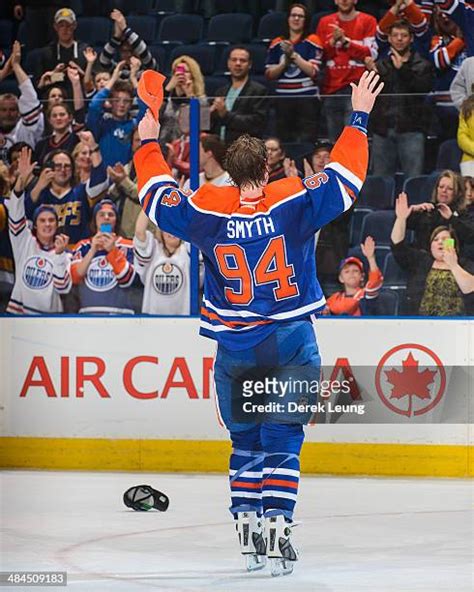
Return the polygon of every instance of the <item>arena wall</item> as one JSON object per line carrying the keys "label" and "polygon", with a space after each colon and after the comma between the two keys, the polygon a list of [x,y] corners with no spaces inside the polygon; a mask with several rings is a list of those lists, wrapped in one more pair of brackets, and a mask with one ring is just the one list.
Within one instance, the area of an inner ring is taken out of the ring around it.
{"label": "arena wall", "polygon": [[[229,446],[226,430],[220,425],[215,402],[212,367],[216,344],[198,336],[199,320],[192,318],[111,318],[58,317],[54,318],[2,318],[0,331],[1,413],[0,464],[4,467],[152,471],[226,471]],[[302,457],[302,471],[311,473],[466,477],[473,475],[472,370],[474,363],[474,323],[468,320],[330,319],[317,322],[317,335],[323,358],[325,377],[355,379],[358,391],[350,394],[352,403],[364,402],[364,423],[353,423],[351,416],[329,416],[306,428],[307,440]],[[383,380],[387,368],[408,359],[410,351],[418,364],[415,373],[431,365],[442,369],[425,396],[413,395],[409,413],[404,398],[395,399],[384,393]]]}

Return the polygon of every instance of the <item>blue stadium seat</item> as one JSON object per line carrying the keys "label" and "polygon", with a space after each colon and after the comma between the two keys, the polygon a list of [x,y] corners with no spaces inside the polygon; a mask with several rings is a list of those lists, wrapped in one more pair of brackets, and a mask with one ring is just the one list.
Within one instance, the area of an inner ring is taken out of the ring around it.
{"label": "blue stadium seat", "polygon": [[253,20],[251,15],[242,13],[234,13],[230,14],[218,14],[210,19],[206,39],[207,42],[217,42],[229,44],[242,43],[246,43],[250,42],[252,36]]}
{"label": "blue stadium seat", "polygon": [[408,201],[410,205],[431,201],[432,193],[437,177],[436,175],[419,175],[421,176],[411,177],[405,180],[403,187],[403,191],[407,193],[408,197]]}
{"label": "blue stadium seat", "polygon": [[395,219],[395,213],[392,211],[373,211],[364,218],[360,238],[362,243],[368,235],[372,236],[374,239],[377,246],[390,245],[390,237]]}
{"label": "blue stadium seat", "polygon": [[282,144],[283,149],[288,157],[294,160],[299,160],[311,153],[314,148],[313,144],[309,142],[288,142]]}
{"label": "blue stadium seat", "polygon": [[[386,245],[376,246],[375,252],[375,256],[377,264],[382,273],[384,268],[387,257],[391,254],[390,247]],[[368,274],[369,270],[368,260],[366,258],[363,254],[360,245],[351,247],[348,251],[348,256],[353,256],[359,258],[363,262],[364,266],[365,273]]]}
{"label": "blue stadium seat", "polygon": [[272,39],[283,35],[284,30],[287,17],[286,13],[282,12],[270,12],[262,17],[259,22],[256,38],[255,40],[264,43],[268,44]]}
{"label": "blue stadium seat", "polygon": [[70,0],[69,5],[69,7],[73,10],[77,17],[83,15],[83,7],[82,0]]}
{"label": "blue stadium seat", "polygon": [[178,14],[165,17],[161,22],[159,28],[157,41],[161,43],[179,42],[183,44],[188,44],[195,43],[201,40],[203,32],[204,21],[201,16],[193,14]]}
{"label": "blue stadium seat", "polygon": [[142,38],[148,44],[153,43],[156,36],[156,22],[155,17],[143,15],[138,16],[127,16],[127,22],[128,26]]}
{"label": "blue stadium seat", "polygon": [[172,50],[170,55],[168,72],[171,70],[171,65],[174,59],[182,55],[187,55],[195,59],[199,64],[203,75],[207,76],[213,74],[215,67],[215,47],[206,45],[180,45]]}
{"label": "blue stadium seat", "polygon": [[104,17],[81,17],[77,19],[76,39],[83,41],[93,46],[98,45],[104,45],[109,40],[111,33],[111,20]]}
{"label": "blue stadium seat", "polygon": [[159,45],[149,45],[148,48],[150,52],[157,62],[158,66],[158,70],[163,73],[167,73],[166,69],[168,65],[167,58],[167,54],[166,50],[163,46]]}
{"label": "blue stadium seat", "polygon": [[27,73],[32,75],[39,71],[40,67],[40,63],[41,57],[43,50],[42,48],[35,48],[27,52],[26,57],[24,63],[24,68]]}
{"label": "blue stadium seat", "polygon": [[365,181],[357,201],[361,206],[367,206],[376,209],[386,209],[393,208],[394,202],[394,192],[395,184],[393,178],[389,177],[372,176],[368,176]]}
{"label": "blue stadium seat", "polygon": [[229,78],[226,76],[221,75],[221,76],[216,75],[214,76],[206,76],[205,81],[206,94],[208,98],[216,96],[216,92],[220,87],[224,86],[229,82]]}
{"label": "blue stadium seat", "polygon": [[18,96],[20,95],[20,91],[18,87],[17,81],[13,78],[9,77],[0,82],[0,94],[5,94],[10,93],[15,95]]}
{"label": "blue stadium seat", "polygon": [[449,169],[460,173],[460,163],[462,156],[462,152],[459,147],[456,139],[445,140],[440,146],[437,157],[436,168],[438,170],[442,170]]}
{"label": "blue stadium seat", "polygon": [[370,314],[376,316],[398,316],[399,312],[399,297],[397,291],[389,289],[382,288],[377,298],[370,300],[368,306]]}
{"label": "blue stadium seat", "polygon": [[334,10],[323,10],[323,11],[315,13],[312,18],[311,20],[310,31],[312,32],[316,32],[317,27],[321,18],[325,16],[334,12]]}
{"label": "blue stadium seat", "polygon": [[384,284],[389,285],[401,285],[406,284],[407,279],[407,275],[405,271],[399,266],[394,257],[392,253],[389,253],[385,260],[383,270],[384,280]]}
{"label": "blue stadium seat", "polygon": [[[265,71],[265,66],[267,51],[265,46],[258,44],[246,44],[245,47],[250,51],[252,62],[251,75],[263,75]],[[223,74],[228,72],[227,64],[228,56],[233,47],[227,47],[221,54],[219,60],[219,64],[217,65],[216,74]]]}
{"label": "blue stadium seat", "polygon": [[12,45],[13,25],[13,21],[6,19],[0,19],[0,47],[4,49],[10,49]]}
{"label": "blue stadium seat", "polygon": [[360,239],[361,235],[362,225],[365,217],[374,211],[370,208],[366,208],[360,207],[357,204],[352,213],[350,225],[350,245],[353,246],[359,245],[361,241]]}
{"label": "blue stadium seat", "polygon": [[[120,0],[120,6],[116,6],[121,10],[127,15],[136,14],[149,14],[156,10],[156,4],[155,0]],[[176,12],[174,10],[170,12]],[[128,22],[128,16],[127,19]]]}

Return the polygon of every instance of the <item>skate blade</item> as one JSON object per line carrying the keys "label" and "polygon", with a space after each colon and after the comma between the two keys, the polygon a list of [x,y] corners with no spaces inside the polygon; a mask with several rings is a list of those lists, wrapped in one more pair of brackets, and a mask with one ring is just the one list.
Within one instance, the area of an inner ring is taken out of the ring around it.
{"label": "skate blade", "polygon": [[262,555],[252,554],[248,554],[250,555],[246,555],[246,567],[247,571],[251,572],[260,570],[264,568],[266,564],[266,556]]}
{"label": "skate blade", "polygon": [[273,577],[277,577],[290,574],[293,572],[294,562],[281,558],[270,558],[271,570],[271,574]]}

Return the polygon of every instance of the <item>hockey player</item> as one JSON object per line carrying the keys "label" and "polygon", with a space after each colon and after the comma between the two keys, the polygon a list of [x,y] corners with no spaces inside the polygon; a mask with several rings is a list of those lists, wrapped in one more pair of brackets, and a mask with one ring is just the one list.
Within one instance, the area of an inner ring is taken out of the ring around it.
{"label": "hockey player", "polygon": [[59,313],[63,311],[60,295],[68,293],[72,285],[70,273],[70,261],[65,250],[68,244],[69,239],[66,235],[57,233],[58,225],[58,218],[53,206],[39,206],[35,211],[33,218],[33,233],[27,226],[24,204],[24,191],[35,165],[31,163],[31,151],[25,147],[21,150],[18,166],[18,176],[10,198],[6,203],[9,214],[9,230],[16,268],[16,278],[12,294],[7,309],[8,314],[32,314]]}
{"label": "hockey player", "polygon": [[245,135],[234,141],[227,153],[226,168],[234,183],[233,187],[203,186],[188,197],[172,178],[157,141],[160,126],[149,110],[138,127],[142,144],[134,158],[142,207],[150,219],[163,230],[194,244],[202,251],[206,270],[200,334],[217,340],[218,346],[214,369],[219,411],[231,437],[233,449],[230,459],[231,512],[236,520],[242,552],[247,555],[248,570],[263,568],[266,556],[271,560],[273,576],[291,572],[298,556],[291,542],[291,529],[299,479],[299,457],[304,435],[302,422],[254,416],[243,422],[233,405],[241,403],[243,370],[258,376],[261,368],[270,368],[285,378],[287,371],[310,372],[319,377],[320,357],[310,316],[324,307],[325,300],[316,276],[314,257],[314,235],[317,230],[351,207],[364,181],[368,165],[367,123],[369,114],[382,87],[377,74],[365,72],[357,85],[352,83],[353,112],[350,125],[345,128],[331,153],[332,160],[323,171],[306,178],[292,177],[268,184],[267,156],[264,141]]}

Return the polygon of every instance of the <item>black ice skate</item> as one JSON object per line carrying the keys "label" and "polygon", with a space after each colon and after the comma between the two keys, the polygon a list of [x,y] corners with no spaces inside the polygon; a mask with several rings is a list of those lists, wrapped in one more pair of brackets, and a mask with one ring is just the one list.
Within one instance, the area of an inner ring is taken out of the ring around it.
{"label": "black ice skate", "polygon": [[270,561],[271,571],[272,576],[288,575],[292,573],[294,564],[298,559],[298,553],[292,545],[290,540],[292,524],[285,521],[284,515],[276,515],[265,519],[265,538],[266,542],[267,556]]}
{"label": "black ice skate", "polygon": [[256,512],[237,512],[236,528],[239,538],[241,553],[245,556],[247,571],[256,571],[261,569],[266,566],[265,543],[263,532],[263,518],[259,518]]}

